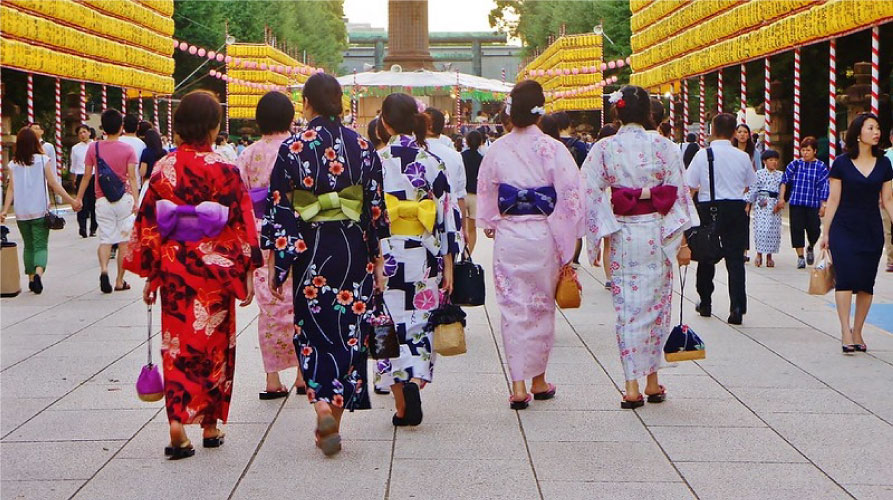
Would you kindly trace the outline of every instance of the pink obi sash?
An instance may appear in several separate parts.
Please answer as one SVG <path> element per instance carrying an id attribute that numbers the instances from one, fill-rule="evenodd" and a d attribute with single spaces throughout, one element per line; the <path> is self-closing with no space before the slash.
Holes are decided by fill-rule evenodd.
<path id="1" fill-rule="evenodd" d="M 651 199 L 639 199 L 642 189 L 616 187 L 612 188 L 611 200 L 614 214 L 624 216 L 649 214 L 657 212 L 664 216 L 672 209 L 677 197 L 678 187 L 669 185 L 660 185 L 650 189 Z"/>

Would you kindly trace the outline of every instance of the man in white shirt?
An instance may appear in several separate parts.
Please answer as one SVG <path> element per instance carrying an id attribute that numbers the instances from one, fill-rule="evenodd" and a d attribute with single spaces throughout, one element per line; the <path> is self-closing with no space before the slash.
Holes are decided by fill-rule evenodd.
<path id="1" fill-rule="evenodd" d="M 234 164 L 238 156 L 238 154 L 235 149 L 229 141 L 227 135 L 223 133 L 219 133 L 215 140 L 215 144 L 213 148 L 214 152 L 224 157 L 227 162 Z"/>
<path id="2" fill-rule="evenodd" d="M 740 325 L 747 309 L 745 284 L 744 251 L 747 245 L 748 219 L 743 195 L 756 178 L 751 161 L 747 154 L 732 146 L 730 140 L 735 132 L 736 120 L 733 114 L 723 113 L 713 118 L 713 140 L 709 148 L 701 150 L 695 155 L 686 173 L 687 184 L 697 195 L 697 206 L 702 226 L 709 224 L 714 213 L 716 217 L 715 227 L 722 245 L 721 257 L 725 262 L 729 277 L 730 313 L 728 324 Z M 716 262 L 698 261 L 697 274 L 697 289 L 700 299 L 696 309 L 702 317 L 711 317 L 711 303 Z M 710 183 L 709 164 L 713 163 L 714 183 Z M 711 187 L 713 188 L 715 201 L 711 201 Z"/>
<path id="3" fill-rule="evenodd" d="M 79 142 L 71 147 L 70 164 L 70 173 L 76 186 L 80 186 L 82 180 L 85 172 L 85 160 L 88 149 L 92 143 L 91 136 L 91 132 L 89 126 L 82 124 L 77 127 L 77 134 Z M 88 216 L 91 221 L 89 235 L 94 237 L 98 226 L 95 213 L 95 196 L 93 184 L 93 177 L 89 181 L 89 186 L 84 196 L 83 203 L 83 208 L 77 214 L 79 233 L 82 238 L 88 237 L 86 226 Z"/>
<path id="4" fill-rule="evenodd" d="M 429 118 L 428 136 L 426 140 L 428 144 L 428 150 L 442 161 L 446 167 L 452 198 L 457 203 L 461 218 L 456 222 L 458 227 L 463 228 L 462 221 L 467 215 L 467 210 L 465 200 L 467 196 L 466 186 L 467 182 L 463 159 L 461 155 L 455 148 L 453 142 L 449 137 L 442 135 L 445 124 L 445 117 L 441 111 L 435 108 L 426 108 L 425 113 Z"/>
<path id="5" fill-rule="evenodd" d="M 139 127 L 139 118 L 133 114 L 127 114 L 124 118 L 123 135 L 120 136 L 118 140 L 131 146 L 134 150 L 138 162 L 139 162 L 143 151 L 146 147 L 145 143 L 137 135 L 137 131 Z M 141 179 L 139 179 L 139 172 L 137 171 L 138 182 L 141 183 Z"/>

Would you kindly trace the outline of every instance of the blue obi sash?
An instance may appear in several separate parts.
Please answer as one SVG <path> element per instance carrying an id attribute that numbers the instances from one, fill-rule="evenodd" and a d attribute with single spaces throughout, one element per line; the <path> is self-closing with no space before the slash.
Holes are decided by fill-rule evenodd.
<path id="1" fill-rule="evenodd" d="M 557 199 L 557 193 L 553 186 L 525 189 L 520 189 L 508 184 L 500 183 L 498 190 L 498 209 L 504 215 L 550 215 L 554 210 Z"/>

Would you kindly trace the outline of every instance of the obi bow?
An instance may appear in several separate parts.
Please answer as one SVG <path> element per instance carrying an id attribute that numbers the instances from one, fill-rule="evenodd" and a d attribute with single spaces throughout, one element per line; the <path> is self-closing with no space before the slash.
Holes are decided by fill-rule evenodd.
<path id="1" fill-rule="evenodd" d="M 229 214 L 229 208 L 216 202 L 207 201 L 194 205 L 178 205 L 168 200 L 161 199 L 156 202 L 156 218 L 160 234 L 164 238 L 186 241 L 197 241 L 207 237 L 215 237 L 221 233 L 227 222 Z"/>
<path id="2" fill-rule="evenodd" d="M 550 186 L 526 189 L 521 189 L 508 184 L 500 183 L 498 190 L 498 207 L 501 213 L 507 215 L 549 215 L 554 211 L 557 195 L 555 188 Z"/>
<path id="3" fill-rule="evenodd" d="M 363 202 L 363 185 L 354 185 L 337 192 L 330 192 L 317 195 L 309 191 L 301 190 L 294 190 L 292 199 L 295 210 L 299 213 L 302 219 L 309 222 L 316 222 L 345 220 L 360 221 Z"/>
<path id="4" fill-rule="evenodd" d="M 401 200 L 390 194 L 385 194 L 385 200 L 390 220 L 391 233 L 395 235 L 418 236 L 428 232 L 432 232 L 436 221 L 436 204 L 433 200 L 427 199 L 419 201 Z"/>
<path id="5" fill-rule="evenodd" d="M 678 187 L 670 185 L 660 185 L 650 189 L 651 198 L 643 200 L 638 198 L 641 196 L 642 189 L 638 189 L 617 187 L 612 188 L 611 199 L 614 213 L 618 215 L 640 215 L 649 213 L 658 212 L 662 215 L 666 215 L 673 206 L 677 197 Z"/>

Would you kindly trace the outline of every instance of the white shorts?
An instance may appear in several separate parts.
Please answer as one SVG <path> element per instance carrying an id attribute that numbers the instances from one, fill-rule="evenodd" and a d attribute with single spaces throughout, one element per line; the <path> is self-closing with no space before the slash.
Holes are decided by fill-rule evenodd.
<path id="1" fill-rule="evenodd" d="M 97 198 L 95 209 L 99 235 L 101 244 L 107 244 L 126 243 L 130 240 L 130 235 L 133 225 L 135 219 L 132 212 L 133 206 L 133 198 L 131 194 L 127 193 L 117 202 L 112 203 L 105 197 Z"/>
<path id="2" fill-rule="evenodd" d="M 472 220 L 476 218 L 476 194 L 472 193 L 468 193 L 465 199 L 465 203 L 468 214 L 468 218 Z"/>

